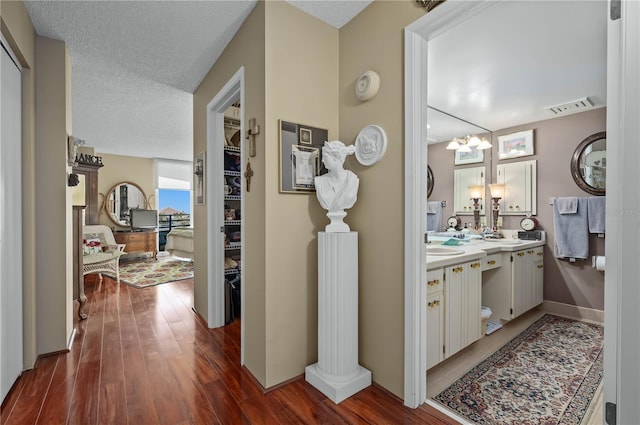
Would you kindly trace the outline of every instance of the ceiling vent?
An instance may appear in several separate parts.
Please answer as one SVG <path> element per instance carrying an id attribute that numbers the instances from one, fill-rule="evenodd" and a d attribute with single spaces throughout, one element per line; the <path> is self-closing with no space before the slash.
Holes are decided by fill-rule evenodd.
<path id="1" fill-rule="evenodd" d="M 581 99 L 570 102 L 558 105 L 548 107 L 544 108 L 555 115 L 559 115 L 570 114 L 584 111 L 593 108 L 593 103 L 586 97 Z"/>

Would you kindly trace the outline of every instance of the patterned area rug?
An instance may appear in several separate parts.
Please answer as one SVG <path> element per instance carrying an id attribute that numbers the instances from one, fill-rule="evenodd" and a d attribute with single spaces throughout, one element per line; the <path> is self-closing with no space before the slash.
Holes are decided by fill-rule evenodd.
<path id="1" fill-rule="evenodd" d="M 121 282 L 138 288 L 142 288 L 159 284 L 193 278 L 193 263 L 189 261 L 183 261 L 170 258 L 158 258 L 158 260 L 148 259 L 125 261 L 120 261 L 120 278 Z"/>
<path id="2" fill-rule="evenodd" d="M 463 417 L 478 424 L 580 424 L 601 381 L 603 374 L 603 327 L 546 314 L 495 353 L 476 366 L 461 378 L 435 397 L 436 400 Z"/>

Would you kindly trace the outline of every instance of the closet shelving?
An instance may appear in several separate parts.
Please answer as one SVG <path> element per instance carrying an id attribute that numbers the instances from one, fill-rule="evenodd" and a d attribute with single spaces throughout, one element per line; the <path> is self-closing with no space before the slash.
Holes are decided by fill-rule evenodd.
<path id="1" fill-rule="evenodd" d="M 240 141 L 241 137 L 240 130 L 239 109 L 238 105 L 229 108 L 225 113 L 224 121 L 225 145 L 223 150 L 224 158 L 224 171 L 225 187 L 224 204 L 225 212 L 224 231 L 226 236 L 224 249 L 225 263 L 238 264 L 238 267 L 228 267 L 226 264 L 224 273 L 228 298 L 226 304 L 228 309 L 225 321 L 230 324 L 240 313 L 240 300 L 241 270 L 242 266 L 240 261 L 241 255 L 242 243 L 240 239 L 242 222 L 241 202 L 242 198 L 241 188 L 242 170 Z"/>

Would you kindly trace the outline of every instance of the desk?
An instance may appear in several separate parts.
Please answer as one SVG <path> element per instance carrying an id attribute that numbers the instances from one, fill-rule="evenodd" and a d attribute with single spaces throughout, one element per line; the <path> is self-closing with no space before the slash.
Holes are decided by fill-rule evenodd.
<path id="1" fill-rule="evenodd" d="M 150 252 L 153 254 L 153 258 L 157 260 L 157 234 L 155 230 L 151 231 L 142 231 L 138 232 L 130 231 L 117 231 L 113 233 L 117 243 L 126 245 L 125 250 L 127 254 L 142 252 Z"/>

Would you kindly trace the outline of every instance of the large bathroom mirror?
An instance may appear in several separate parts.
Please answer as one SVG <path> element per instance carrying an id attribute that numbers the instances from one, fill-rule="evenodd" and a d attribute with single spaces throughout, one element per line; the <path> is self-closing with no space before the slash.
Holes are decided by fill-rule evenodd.
<path id="1" fill-rule="evenodd" d="M 571 164 L 571 173 L 574 180 L 581 189 L 593 195 L 600 196 L 604 196 L 606 192 L 606 132 L 598 132 L 584 139 L 577 147 L 572 157 Z"/>
<path id="2" fill-rule="evenodd" d="M 447 112 L 430 106 L 427 110 L 428 173 L 438 176 L 438 188 L 428 187 L 430 201 L 439 201 L 444 202 L 446 206 L 443 210 L 444 219 L 450 215 L 473 215 L 475 209 L 469 190 L 469 186 L 482 186 L 491 181 L 487 173 L 490 169 L 491 157 L 491 149 L 486 150 L 475 160 L 467 159 L 460 161 L 462 155 L 458 154 L 458 158 L 456 162 L 456 151 L 445 148 L 453 139 L 468 140 L 467 136 L 476 136 L 491 142 L 491 131 L 459 118 Z M 480 216 L 486 216 L 488 197 L 485 192 L 479 201 L 479 208 Z"/>
<path id="3" fill-rule="evenodd" d="M 120 182 L 113 186 L 109 191 L 105 199 L 105 204 L 104 208 L 107 214 L 113 223 L 119 226 L 130 226 L 129 216 L 131 209 L 146 209 L 147 205 L 146 196 L 141 187 L 134 183 L 130 182 Z"/>

